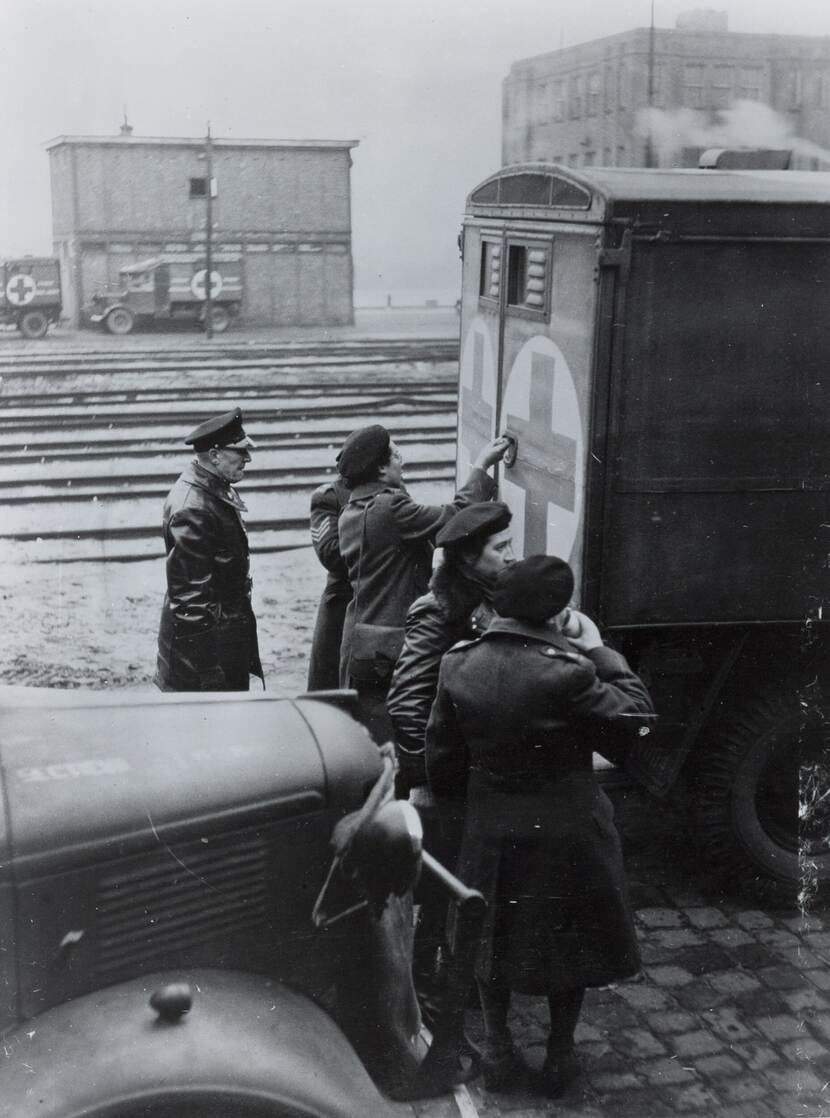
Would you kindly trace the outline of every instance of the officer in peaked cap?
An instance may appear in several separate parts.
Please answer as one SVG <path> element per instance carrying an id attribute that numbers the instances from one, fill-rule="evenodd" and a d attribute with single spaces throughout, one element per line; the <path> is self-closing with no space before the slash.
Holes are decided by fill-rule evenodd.
<path id="1" fill-rule="evenodd" d="M 487 1089 L 502 1088 L 521 1066 L 507 1024 L 511 992 L 548 996 L 551 1024 L 541 1078 L 545 1093 L 556 1097 L 580 1071 L 573 1040 L 586 986 L 603 986 L 636 973 L 639 956 L 612 807 L 593 776 L 592 751 L 602 748 L 607 734 L 635 734 L 654 713 L 647 690 L 620 654 L 605 646 L 594 621 L 567 606 L 575 585 L 570 565 L 556 557 L 534 556 L 505 568 L 496 579 L 492 599 L 497 615 L 481 638 L 457 644 L 442 660 L 436 697 L 426 732 L 426 769 L 436 798 L 465 796 L 466 812 L 457 871 L 463 882 L 481 891 L 489 904 L 475 968 L 485 1027 L 482 1068 Z"/>
<path id="2" fill-rule="evenodd" d="M 184 441 L 186 445 L 191 445 L 196 452 L 229 447 L 240 450 L 255 449 L 257 444 L 247 436 L 242 423 L 242 411 L 237 407 L 219 416 L 209 419 L 198 426 Z M 249 455 L 246 461 L 250 460 Z"/>
<path id="3" fill-rule="evenodd" d="M 256 621 L 252 608 L 248 540 L 241 515 L 247 510 L 234 485 L 241 480 L 256 443 L 244 432 L 242 412 L 238 407 L 199 424 L 183 441 L 194 448 L 195 457 L 176 481 L 165 502 L 163 516 L 167 585 L 160 623 L 156 683 L 165 691 L 247 691 L 251 674 L 264 678 L 258 648 Z"/>

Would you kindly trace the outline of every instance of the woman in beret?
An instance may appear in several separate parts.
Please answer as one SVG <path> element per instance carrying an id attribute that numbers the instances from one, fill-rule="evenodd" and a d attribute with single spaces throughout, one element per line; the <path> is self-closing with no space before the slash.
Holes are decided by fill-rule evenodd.
<path id="1" fill-rule="evenodd" d="M 542 1074 L 542 1090 L 556 1097 L 579 1072 L 573 1038 L 586 986 L 601 986 L 635 974 L 640 964 L 611 803 L 594 780 L 592 754 L 608 731 L 643 732 L 654 712 L 646 688 L 618 653 L 604 646 L 596 626 L 586 615 L 566 608 L 575 586 L 569 565 L 553 557 L 535 556 L 507 567 L 497 578 L 492 601 L 497 615 L 481 638 L 454 646 L 441 663 L 437 696 L 426 732 L 426 766 L 431 788 L 437 797 L 466 797 L 467 812 L 457 872 L 467 885 L 481 890 L 490 904 L 475 970 L 486 1030 L 482 1064 L 487 1088 L 504 1087 L 522 1066 L 507 1025 L 511 990 L 549 998 L 550 1031 Z"/>
<path id="2" fill-rule="evenodd" d="M 350 490 L 349 501 L 340 516 L 338 528 L 340 552 L 347 569 L 354 596 L 347 609 L 341 648 L 341 686 L 354 687 L 360 696 L 361 717 L 378 743 L 392 739 L 392 727 L 384 704 L 395 663 L 402 648 L 407 611 L 415 599 L 427 592 L 436 535 L 461 507 L 495 497 L 496 484 L 486 471 L 502 458 L 510 443 L 504 437 L 487 444 L 476 458 L 468 478 L 448 504 L 434 506 L 420 504 L 410 497 L 402 482 L 403 456 L 386 428 L 377 423 L 349 434 L 338 457 L 338 468 Z"/>

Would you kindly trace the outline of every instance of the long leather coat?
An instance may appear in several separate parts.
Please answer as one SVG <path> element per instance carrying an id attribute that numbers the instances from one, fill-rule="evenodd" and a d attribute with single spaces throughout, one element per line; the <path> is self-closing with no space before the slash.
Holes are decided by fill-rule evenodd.
<path id="1" fill-rule="evenodd" d="M 342 478 L 337 478 L 318 487 L 311 496 L 310 527 L 312 542 L 317 558 L 329 573 L 318 607 L 309 661 L 308 691 L 332 689 L 339 687 L 339 659 L 346 608 L 353 595 L 346 566 L 339 551 L 338 518 L 351 493 Z"/>
<path id="2" fill-rule="evenodd" d="M 425 786 L 427 779 L 425 760 L 425 735 L 431 709 L 436 695 L 441 660 L 445 653 L 459 641 L 473 638 L 485 631 L 493 617 L 492 608 L 482 600 L 482 588 L 470 583 L 461 588 L 466 598 L 462 608 L 448 612 L 431 591 L 414 602 L 407 615 L 404 646 L 394 671 L 386 703 L 395 733 L 394 737 L 399 765 L 409 787 Z"/>
<path id="3" fill-rule="evenodd" d="M 649 725 L 653 708 L 646 689 L 619 654 L 604 646 L 583 657 L 553 628 L 497 617 L 482 637 L 452 649 L 442 661 L 437 697 L 426 732 L 426 760 L 429 779 L 436 796 L 467 796 L 467 812 L 457 873 L 465 883 L 482 891 L 490 904 L 476 972 L 483 981 L 494 978 L 518 992 L 538 994 L 552 989 L 602 985 L 636 972 L 639 958 L 628 900 L 620 847 L 610 802 L 595 782 L 591 760 L 597 734 L 609 726 L 626 727 L 632 734 Z"/>
<path id="4" fill-rule="evenodd" d="M 491 499 L 496 491 L 495 481 L 483 470 L 473 467 L 469 477 L 449 504 L 437 506 L 421 505 L 412 500 L 405 489 L 386 485 L 380 481 L 365 483 L 354 488 L 339 521 L 339 544 L 355 596 L 347 609 L 341 653 L 341 683 L 348 686 L 352 628 L 355 621 L 376 625 L 403 628 L 409 606 L 428 589 L 435 536 L 457 511 L 469 504 Z M 383 684 L 384 695 L 389 682 L 388 677 Z"/>
<path id="5" fill-rule="evenodd" d="M 246 508 L 235 489 L 194 461 L 188 465 L 170 491 L 163 509 L 163 530 L 166 553 L 167 592 L 163 603 L 158 642 L 157 685 L 165 691 L 248 690 L 249 673 L 262 677 L 255 618 L 252 610 L 248 539 L 241 517 Z"/>

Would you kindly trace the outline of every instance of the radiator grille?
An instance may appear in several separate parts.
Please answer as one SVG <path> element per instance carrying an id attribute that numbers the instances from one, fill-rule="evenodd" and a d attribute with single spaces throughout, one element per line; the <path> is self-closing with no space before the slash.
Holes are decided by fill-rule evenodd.
<path id="1" fill-rule="evenodd" d="M 165 848 L 150 858 L 144 858 L 132 868 L 108 874 L 99 880 L 97 898 L 98 972 L 105 975 L 156 962 L 218 936 L 226 937 L 264 922 L 266 915 L 266 846 L 259 838 L 212 841 L 208 844 L 176 849 Z"/>

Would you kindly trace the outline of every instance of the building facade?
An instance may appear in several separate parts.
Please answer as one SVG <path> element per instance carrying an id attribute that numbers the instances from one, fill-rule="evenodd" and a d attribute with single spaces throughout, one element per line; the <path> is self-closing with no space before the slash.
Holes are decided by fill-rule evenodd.
<path id="1" fill-rule="evenodd" d="M 637 29 L 515 62 L 503 84 L 503 164 L 531 161 L 548 161 L 571 166 L 695 166 L 702 149 L 718 146 L 793 147 L 793 166 L 814 170 L 828 166 L 821 150 L 830 148 L 830 38 L 729 32 L 724 13 L 704 12 L 681 16 L 675 29 Z M 789 144 L 793 136 L 813 143 Z"/>
<path id="2" fill-rule="evenodd" d="M 240 321 L 251 324 L 347 324 L 353 322 L 353 274 L 350 184 L 351 151 L 358 141 L 216 140 L 212 140 L 212 248 L 218 253 L 239 255 L 243 289 Z M 120 267 L 154 256 L 196 252 L 205 244 L 207 189 L 204 139 L 137 137 L 125 126 L 120 137 L 60 136 L 46 145 L 50 160 L 54 249 L 61 262 L 65 314 L 78 326 L 94 292 L 118 284 Z"/>

